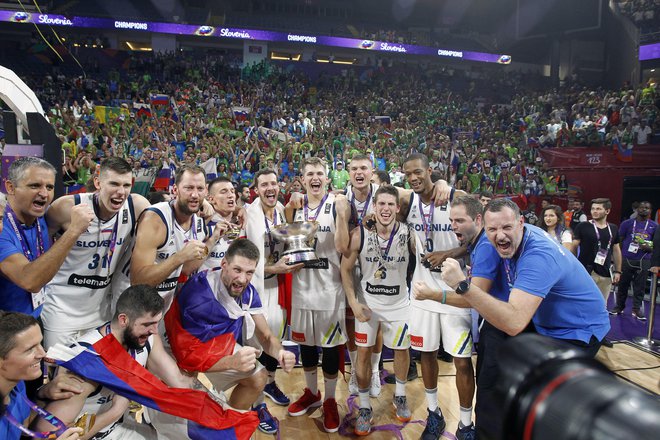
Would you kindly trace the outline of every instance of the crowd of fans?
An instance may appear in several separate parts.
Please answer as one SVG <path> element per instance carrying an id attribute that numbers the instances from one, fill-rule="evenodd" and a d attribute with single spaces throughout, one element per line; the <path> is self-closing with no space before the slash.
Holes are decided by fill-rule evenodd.
<path id="1" fill-rule="evenodd" d="M 656 0 L 618 0 L 617 4 L 619 11 L 631 19 L 636 26 L 640 28 L 642 41 L 646 40 L 645 36 L 657 35 L 660 31 L 660 27 L 658 24 L 658 17 L 660 17 L 660 1 Z"/>
<path id="2" fill-rule="evenodd" d="M 132 56 L 121 70 L 112 70 L 86 77 L 48 76 L 27 79 L 48 110 L 48 116 L 63 143 L 65 183 L 86 183 L 101 158 L 115 155 L 127 158 L 136 169 L 154 167 L 173 168 L 182 163 L 205 163 L 214 158 L 218 175 L 228 175 L 236 184 L 251 185 L 254 172 L 265 167 L 278 168 L 283 189 L 288 190 L 297 178 L 299 160 L 313 155 L 325 158 L 336 189 L 343 189 L 347 179 L 338 177 L 354 153 L 370 154 L 377 169 L 388 172 L 393 183 L 402 185 L 401 158 L 415 151 L 427 154 L 438 175 L 471 192 L 491 191 L 495 194 L 564 195 L 568 190 L 568 181 L 548 168 L 538 153 L 539 149 L 575 145 L 604 146 L 618 141 L 636 145 L 649 143 L 660 130 L 659 97 L 654 84 L 614 91 L 586 89 L 573 83 L 556 90 L 534 90 L 530 78 L 519 74 L 396 66 L 375 68 L 362 75 L 348 68 L 337 75 L 323 74 L 313 79 L 302 70 L 287 69 L 267 61 L 241 68 L 235 55 L 205 56 L 180 54 Z M 97 106 L 119 107 L 124 109 L 106 120 L 98 120 Z M 164 105 L 151 105 L 150 111 L 141 111 L 134 104 L 149 104 L 153 95 L 166 96 Z M 480 90 L 497 90 L 499 94 L 488 96 Z M 243 108 L 240 116 L 233 110 Z"/>

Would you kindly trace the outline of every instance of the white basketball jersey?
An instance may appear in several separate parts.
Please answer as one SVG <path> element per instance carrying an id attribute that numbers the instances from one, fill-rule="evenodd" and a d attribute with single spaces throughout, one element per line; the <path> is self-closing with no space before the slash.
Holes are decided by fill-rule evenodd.
<path id="1" fill-rule="evenodd" d="M 97 217 L 90 224 L 87 230 L 80 235 L 71 249 L 59 270 L 46 288 L 46 299 L 41 316 L 47 329 L 64 331 L 93 328 L 110 319 L 111 283 L 124 250 L 131 247 L 136 220 L 132 199 L 128 197 L 119 211 L 109 220 L 103 221 L 98 218 L 98 204 L 95 193 L 75 194 L 74 204 L 87 204 L 93 207 Z"/>
<path id="2" fill-rule="evenodd" d="M 166 240 L 158 247 L 155 262 L 157 264 L 161 263 L 183 248 L 189 240 L 195 240 L 204 241 L 206 235 L 204 221 L 194 213 L 191 220 L 191 225 L 188 230 L 184 230 L 176 221 L 174 213 L 174 209 L 171 202 L 160 202 L 144 210 L 157 213 L 166 226 Z M 183 266 L 179 266 L 161 283 L 157 287 L 159 294 L 165 299 L 165 305 L 164 314 L 168 311 L 174 296 L 180 274 Z"/>
<path id="3" fill-rule="evenodd" d="M 342 289 L 340 273 L 340 255 L 335 246 L 334 239 L 336 230 L 335 225 L 335 199 L 333 194 L 328 194 L 326 200 L 319 206 L 308 210 L 307 220 L 317 220 L 318 228 L 315 236 L 312 240 L 316 254 L 320 261 L 312 267 L 305 267 L 295 273 L 292 280 L 292 307 L 305 310 L 331 311 L 345 308 L 345 296 Z M 304 208 L 295 212 L 294 221 L 306 221 Z"/>
<path id="4" fill-rule="evenodd" d="M 375 194 L 379 187 L 379 185 L 371 183 L 367 199 L 362 202 L 356 199 L 351 185 L 349 185 L 346 190 L 346 197 L 351 205 L 351 222 L 350 220 L 351 228 L 361 224 L 363 218 L 368 215 L 374 212 Z"/>
<path id="5" fill-rule="evenodd" d="M 224 236 L 222 236 L 211 250 L 208 256 L 202 265 L 199 270 L 216 270 L 220 268 L 220 264 L 229 246 L 233 242 Z M 207 230 L 208 236 L 211 236 L 217 223 L 212 220 L 207 225 Z M 239 233 L 239 237 L 244 237 L 246 232 L 242 230 Z"/>
<path id="6" fill-rule="evenodd" d="M 84 403 L 84 405 L 76 419 L 86 413 L 89 415 L 93 414 L 98 415 L 109 410 L 112 405 L 115 394 L 113 391 L 103 386 L 98 386 L 96 390 L 88 396 Z M 153 344 L 153 340 L 154 336 L 152 334 L 149 338 L 144 348 L 139 350 L 129 350 L 129 353 L 141 366 L 146 367 L 149 353 Z M 78 344 L 88 347 L 101 340 L 104 336 L 98 328 L 85 334 L 78 339 Z M 93 438 L 107 438 L 117 425 L 121 423 L 121 419 L 116 422 L 100 430 Z M 109 324 L 100 327 L 101 330 L 105 330 Z"/>
<path id="7" fill-rule="evenodd" d="M 414 234 L 407 225 L 396 222 L 391 241 L 378 236 L 375 232 L 369 232 L 364 227 L 360 227 L 361 237 L 358 260 L 360 265 L 362 274 L 361 285 L 361 301 L 372 309 L 377 310 L 389 320 L 398 320 L 407 319 L 401 315 L 407 315 L 407 308 L 410 303 L 408 290 L 407 275 L 411 260 L 415 261 L 415 254 L 411 255 L 412 245 L 409 240 L 414 240 Z"/>
<path id="8" fill-rule="evenodd" d="M 436 206 L 432 203 L 427 205 L 422 202 L 418 194 L 412 193 L 410 202 L 407 221 L 414 230 L 421 244 L 417 249 L 418 258 L 420 262 L 423 254 L 433 252 L 450 250 L 461 246 L 451 227 L 451 222 L 449 218 L 450 204 Z M 432 270 L 423 266 L 422 264 L 418 264 L 413 275 L 413 281 L 425 281 L 427 285 L 438 290 L 453 290 L 442 279 L 439 269 Z M 411 298 L 411 306 L 439 313 L 456 314 L 470 314 L 470 309 L 453 307 L 436 301 L 430 300 L 419 301 Z"/>

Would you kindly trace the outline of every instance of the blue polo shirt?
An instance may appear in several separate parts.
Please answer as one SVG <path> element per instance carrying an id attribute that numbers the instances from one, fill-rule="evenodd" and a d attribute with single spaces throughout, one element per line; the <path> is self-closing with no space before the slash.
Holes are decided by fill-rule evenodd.
<path id="1" fill-rule="evenodd" d="M 42 306 L 33 311 L 31 293 L 19 287 L 2 274 L 0 274 L 0 310 L 19 312 L 32 315 L 37 318 L 41 312 Z M 6 214 L 3 221 L 3 229 L 0 235 L 0 262 L 4 261 L 8 257 L 15 254 L 23 254 L 23 248 L 19 239 Z M 35 222 L 32 226 L 28 227 L 18 224 L 17 226 L 20 230 L 28 246 L 32 253 L 36 258 L 38 246 L 37 243 L 37 228 Z M 44 246 L 44 252 L 50 248 L 50 240 L 48 236 L 48 229 L 45 218 L 41 217 L 37 219 L 41 228 L 42 236 L 42 242 Z"/>
<path id="2" fill-rule="evenodd" d="M 31 409 L 25 400 L 21 396 L 25 396 L 26 392 L 24 382 L 20 381 L 10 393 L 10 401 L 6 409 L 7 413 L 12 415 L 16 420 L 22 423 L 29 417 Z M 19 440 L 21 436 L 21 431 L 8 422 L 6 418 L 0 416 L 0 439 L 7 440 Z"/>
<path id="3" fill-rule="evenodd" d="M 520 290 L 543 299 L 533 317 L 533 321 L 539 334 L 559 339 L 579 340 L 588 343 L 593 335 L 601 341 L 610 329 L 609 319 L 602 294 L 584 267 L 573 254 L 554 241 L 546 232 L 537 227 L 525 224 L 522 242 L 514 259 L 500 260 L 505 270 L 507 283 Z"/>
<path id="4" fill-rule="evenodd" d="M 489 294 L 505 302 L 509 299 L 510 290 L 501 260 L 495 249 L 490 243 L 482 228 L 474 246 L 467 247 L 471 257 L 470 262 L 472 277 L 479 277 L 493 281 Z"/>

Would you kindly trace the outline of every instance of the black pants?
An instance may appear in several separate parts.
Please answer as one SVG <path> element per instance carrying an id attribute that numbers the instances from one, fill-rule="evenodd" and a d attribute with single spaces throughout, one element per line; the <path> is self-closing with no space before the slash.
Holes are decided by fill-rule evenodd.
<path id="1" fill-rule="evenodd" d="M 631 260 L 623 258 L 622 271 L 616 295 L 616 306 L 622 310 L 624 309 L 628 295 L 628 292 L 631 282 L 633 287 L 633 302 L 632 306 L 633 310 L 639 310 L 641 307 L 646 287 L 646 281 L 648 274 L 648 270 L 650 267 L 650 260 Z"/>

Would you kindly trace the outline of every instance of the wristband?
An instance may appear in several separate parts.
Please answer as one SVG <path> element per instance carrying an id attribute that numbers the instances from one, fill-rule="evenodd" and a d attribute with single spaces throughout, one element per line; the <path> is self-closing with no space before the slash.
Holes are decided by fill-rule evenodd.
<path id="1" fill-rule="evenodd" d="M 623 272 L 616 270 L 614 270 L 613 273 L 617 274 L 621 274 Z"/>
<path id="2" fill-rule="evenodd" d="M 442 297 L 441 304 L 446 304 L 447 291 L 444 288 L 442 291 Z"/>

